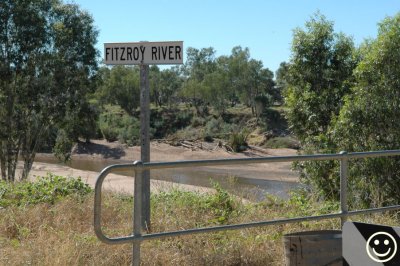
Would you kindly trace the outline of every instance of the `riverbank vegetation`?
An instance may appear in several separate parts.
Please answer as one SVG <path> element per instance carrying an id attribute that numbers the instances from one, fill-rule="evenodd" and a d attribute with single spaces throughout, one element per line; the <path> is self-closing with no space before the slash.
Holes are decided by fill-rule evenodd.
<path id="1" fill-rule="evenodd" d="M 62 160 L 69 160 L 73 144 L 98 138 L 137 146 L 139 137 L 139 68 L 120 66 L 111 67 L 99 66 L 95 46 L 97 34 L 92 17 L 74 4 L 64 4 L 60 1 L 27 1 L 3 0 L 0 4 L 0 165 L 1 172 L 0 195 L 0 262 L 6 264 L 129 264 L 131 245 L 109 247 L 99 243 L 92 232 L 93 194 L 81 181 L 69 181 L 64 178 L 53 176 L 33 184 L 24 182 L 14 184 L 18 159 L 24 162 L 21 180 L 27 178 L 37 152 L 53 152 Z M 275 75 L 258 60 L 251 57 L 250 49 L 239 46 L 233 47 L 230 54 L 218 56 L 213 48 L 187 48 L 185 65 L 166 69 L 150 66 L 151 112 L 150 131 L 152 139 L 168 139 L 171 143 L 189 140 L 215 141 L 231 151 L 241 152 L 249 145 L 296 148 L 304 154 L 400 149 L 400 14 L 384 19 L 378 26 L 378 38 L 367 40 L 357 47 L 351 37 L 334 31 L 334 23 L 318 12 L 301 27 L 294 30 L 290 60 L 281 64 Z M 216 186 L 216 194 L 201 194 L 176 190 L 152 195 L 153 230 L 158 231 L 316 214 L 337 210 L 339 195 L 339 169 L 337 161 L 295 163 L 308 192 L 295 194 L 287 201 L 269 197 L 261 203 L 243 203 Z M 285 233 L 306 229 L 339 228 L 337 220 L 305 223 L 146 242 L 143 246 L 145 264 L 229 264 L 282 264 L 281 236 Z M 394 157 L 349 161 L 349 208 L 371 207 L 398 204 L 400 187 L 400 158 Z M 130 234 L 132 197 L 109 192 L 104 201 L 104 224 L 109 235 Z M 395 224 L 395 218 L 380 215 L 362 217 L 358 220 Z"/>
<path id="2" fill-rule="evenodd" d="M 9 265 L 31 264 L 36 265 L 108 265 L 112 264 L 131 265 L 132 246 L 128 244 L 120 245 L 110 245 L 102 244 L 93 233 L 93 193 L 80 179 L 68 179 L 69 185 L 65 187 L 66 178 L 51 175 L 40 179 L 40 184 L 24 183 L 13 185 L 4 182 L 0 184 L 0 241 L 1 251 L 0 264 Z M 313 222 L 308 222 L 233 231 L 225 231 L 209 234 L 203 234 L 148 241 L 142 244 L 142 261 L 146 265 L 281 265 L 285 262 L 282 236 L 287 233 L 307 230 L 336 229 L 340 227 L 340 219 Z M 338 209 L 338 202 L 318 202 L 310 199 L 308 193 L 296 192 L 286 201 L 271 196 L 259 203 L 245 202 L 222 189 L 216 184 L 214 193 L 199 193 L 167 188 L 159 193 L 151 195 L 152 225 L 153 232 L 158 232 L 255 221 L 270 220 L 280 218 L 322 214 L 334 212 Z M 102 223 L 106 234 L 110 236 L 119 236 L 131 234 L 132 228 L 132 218 L 133 198 L 129 195 L 107 192 L 103 199 Z M 389 225 L 397 224 L 394 213 L 382 215 L 371 215 L 356 217 L 358 221 L 374 222 Z M 31 194 L 32 186 L 41 193 Z"/>
<path id="3" fill-rule="evenodd" d="M 0 74 L 1 78 L 0 103 L 0 159 L 2 180 L 15 181 L 15 170 L 18 160 L 25 161 L 21 179 L 26 179 L 37 152 L 53 152 L 62 160 L 70 159 L 72 146 L 79 141 L 89 141 L 93 138 L 103 138 L 109 141 L 119 141 L 128 145 L 137 145 L 139 140 L 139 68 L 123 66 L 99 66 L 95 46 L 97 34 L 92 17 L 74 4 L 64 4 L 60 1 L 35 1 L 28 5 L 21 1 L 6 0 L 0 9 L 1 25 L 9 25 L 0 33 L 0 44 L 5 53 L 0 53 Z M 227 142 L 232 151 L 243 151 L 248 143 L 263 145 L 269 138 L 286 137 L 289 133 L 283 113 L 273 108 L 282 104 L 280 75 L 275 79 L 272 71 L 264 67 L 261 61 L 251 57 L 249 49 L 238 46 L 232 48 L 231 54 L 218 56 L 212 47 L 198 49 L 191 47 L 187 48 L 185 65 L 162 70 L 156 66 L 150 66 L 149 76 L 151 105 L 151 138 L 190 138 L 211 141 L 216 138 L 223 142 Z M 14 42 L 11 46 L 6 39 Z M 31 14 L 28 20 L 24 15 Z"/>
<path id="4" fill-rule="evenodd" d="M 400 148 L 400 101 L 399 93 L 400 67 L 399 63 L 400 53 L 400 13 L 392 17 L 385 18 L 378 26 L 378 38 L 365 41 L 360 47 L 356 48 L 350 38 L 340 33 L 334 33 L 333 22 L 327 20 L 324 16 L 317 14 L 306 23 L 304 29 L 297 28 L 294 32 L 292 47 L 292 57 L 287 67 L 285 96 L 287 111 L 288 124 L 298 139 L 305 154 L 323 153 L 356 152 L 379 150 L 391 150 Z M 349 191 L 354 200 L 352 204 L 362 207 L 383 206 L 399 203 L 400 181 L 400 157 L 392 157 L 349 160 Z M 295 165 L 300 171 L 303 182 L 308 183 L 315 193 L 332 200 L 339 200 L 339 183 L 338 162 L 324 161 L 322 162 L 306 162 Z"/>

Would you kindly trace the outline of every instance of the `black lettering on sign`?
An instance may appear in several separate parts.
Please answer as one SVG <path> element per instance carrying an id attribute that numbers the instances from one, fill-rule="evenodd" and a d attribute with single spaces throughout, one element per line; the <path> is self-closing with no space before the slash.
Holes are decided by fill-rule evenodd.
<path id="1" fill-rule="evenodd" d="M 142 63 L 144 59 L 144 54 L 146 47 L 142 46 L 140 46 L 141 56 L 142 54 L 141 59 Z"/>
<path id="2" fill-rule="evenodd" d="M 110 48 L 108 46 L 106 49 L 106 62 L 108 59 L 109 54 L 110 50 L 109 52 Z"/>
<path id="3" fill-rule="evenodd" d="M 127 47 L 127 60 L 132 60 L 132 48 L 131 47 Z"/>
<path id="4" fill-rule="evenodd" d="M 120 48 L 122 51 L 120 59 L 121 61 L 125 61 L 126 60 L 124 56 L 125 54 L 125 49 L 127 48 L 123 47 L 120 47 Z"/>
<path id="5" fill-rule="evenodd" d="M 175 46 L 175 59 L 180 60 L 181 58 L 181 47 L 179 46 Z"/>
<path id="6" fill-rule="evenodd" d="M 158 60 L 157 57 L 157 49 L 158 51 L 157 47 L 152 46 L 152 60 Z"/>
<path id="7" fill-rule="evenodd" d="M 138 47 L 134 47 L 133 50 L 133 54 L 134 60 L 138 60 L 139 58 L 139 48 Z"/>
<path id="8" fill-rule="evenodd" d="M 163 58 L 165 61 L 167 54 L 167 47 L 165 46 L 163 46 L 161 47 Z"/>
<path id="9" fill-rule="evenodd" d="M 170 60 L 174 60 L 173 53 L 173 48 L 175 47 L 171 46 L 168 46 L 169 54 L 169 58 Z"/>
<path id="10" fill-rule="evenodd" d="M 114 49 L 116 53 L 116 60 L 118 60 L 118 55 L 119 47 L 115 47 Z M 114 60 L 113 58 L 112 60 Z"/>

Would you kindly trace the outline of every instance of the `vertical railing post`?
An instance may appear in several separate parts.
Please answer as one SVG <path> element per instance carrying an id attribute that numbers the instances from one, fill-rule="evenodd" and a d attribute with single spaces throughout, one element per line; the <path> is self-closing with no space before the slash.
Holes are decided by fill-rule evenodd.
<path id="1" fill-rule="evenodd" d="M 345 215 L 341 217 L 341 225 L 343 226 L 344 222 L 348 219 L 346 215 L 348 211 L 347 198 L 347 193 L 348 183 L 347 185 L 348 179 L 348 160 L 347 153 L 346 151 L 342 151 L 339 153 L 343 156 L 340 161 L 340 201 L 341 213 Z"/>
<path id="2" fill-rule="evenodd" d="M 133 232 L 134 236 L 140 238 L 142 230 L 141 231 L 142 225 L 142 195 L 143 171 L 141 167 L 143 166 L 143 162 L 139 161 L 134 161 L 135 169 L 134 193 L 134 200 L 133 223 Z M 140 249 L 141 241 L 142 240 L 138 239 L 133 242 L 133 249 L 132 266 L 140 266 Z"/>

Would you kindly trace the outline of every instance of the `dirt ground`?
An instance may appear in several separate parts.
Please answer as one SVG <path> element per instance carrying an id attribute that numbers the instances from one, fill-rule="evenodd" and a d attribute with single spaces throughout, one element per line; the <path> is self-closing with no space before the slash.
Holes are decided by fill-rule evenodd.
<path id="1" fill-rule="evenodd" d="M 159 162 L 189 160 L 193 160 L 243 158 L 250 158 L 276 156 L 289 156 L 296 155 L 296 150 L 290 149 L 258 149 L 260 148 L 249 149 L 243 153 L 238 153 L 228 152 L 224 147 L 220 147 L 217 143 L 198 143 L 192 147 L 185 146 L 174 146 L 161 142 L 153 141 L 151 144 L 151 162 Z M 298 174 L 290 169 L 291 163 L 262 163 L 256 164 L 210 167 L 202 168 L 208 172 L 223 173 L 240 177 L 294 182 L 298 182 Z M 140 160 L 140 146 L 130 147 L 116 142 L 110 143 L 103 140 L 94 140 L 89 144 L 85 144 L 81 143 L 75 146 L 72 155 L 72 160 L 84 159 L 85 160 L 101 160 L 108 159 L 119 160 L 122 162 Z M 94 172 L 75 169 L 64 165 L 35 162 L 29 177 L 33 179 L 37 176 L 44 176 L 48 171 L 58 175 L 78 177 L 79 176 L 85 181 L 93 187 L 99 172 Z M 111 174 L 105 181 L 104 185 L 105 189 L 130 192 L 133 190 L 133 178 L 114 174 Z M 209 189 L 187 185 L 179 185 L 169 182 L 164 181 L 152 180 L 152 188 L 172 188 L 177 186 L 191 190 L 207 191 Z"/>

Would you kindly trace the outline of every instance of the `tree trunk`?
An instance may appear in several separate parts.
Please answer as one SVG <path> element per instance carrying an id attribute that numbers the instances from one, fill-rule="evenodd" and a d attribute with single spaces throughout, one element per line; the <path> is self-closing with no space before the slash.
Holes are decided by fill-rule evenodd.
<path id="1" fill-rule="evenodd" d="M 0 143 L 0 160 L 1 176 L 3 181 L 7 181 L 6 161 L 6 159 L 4 153 L 4 144 L 2 140 Z"/>
<path id="2" fill-rule="evenodd" d="M 19 145 L 12 145 L 14 144 L 12 140 L 8 140 L 7 147 L 7 156 L 6 154 L 7 162 L 7 168 L 8 181 L 10 182 L 14 182 L 15 180 L 15 173 L 18 160 Z"/>
<path id="3" fill-rule="evenodd" d="M 21 180 L 26 180 L 28 177 L 29 173 L 32 168 L 32 167 L 36 153 L 34 151 L 33 153 L 24 158 L 24 166 L 23 171 L 21 176 Z"/>

